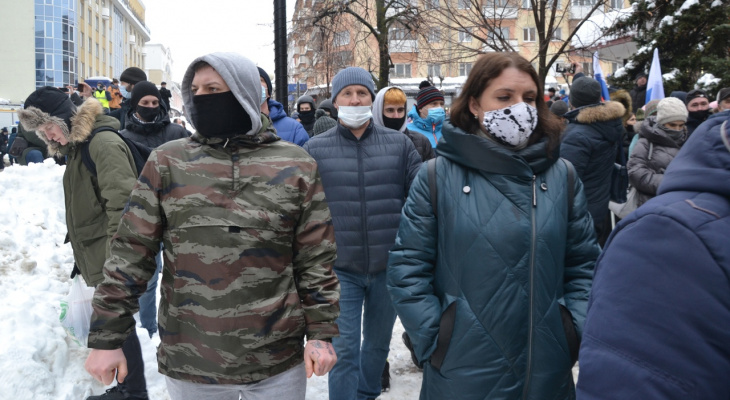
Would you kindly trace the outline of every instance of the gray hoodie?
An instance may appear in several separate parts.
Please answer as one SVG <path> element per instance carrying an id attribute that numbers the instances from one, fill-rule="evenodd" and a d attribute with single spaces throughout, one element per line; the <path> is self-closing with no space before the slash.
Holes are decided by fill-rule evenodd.
<path id="1" fill-rule="evenodd" d="M 227 84 L 236 98 L 250 117 L 252 122 L 252 129 L 245 134 L 252 135 L 258 133 L 262 126 L 260 115 L 261 85 L 257 67 L 251 60 L 237 53 L 229 52 L 218 52 L 209 54 L 199 57 L 192 61 L 184 76 L 182 84 L 182 94 L 187 115 L 192 115 L 195 109 L 191 87 L 195 72 L 194 67 L 199 61 L 204 61 L 211 65 Z"/>
<path id="2" fill-rule="evenodd" d="M 395 87 L 393 86 L 389 86 L 380 90 L 377 94 L 373 103 L 372 110 L 373 118 L 373 122 L 381 126 L 385 126 L 383 118 L 384 99 L 385 93 L 390 89 Z M 404 132 L 406 128 L 407 124 L 407 118 L 402 125 L 399 130 L 400 132 Z"/>

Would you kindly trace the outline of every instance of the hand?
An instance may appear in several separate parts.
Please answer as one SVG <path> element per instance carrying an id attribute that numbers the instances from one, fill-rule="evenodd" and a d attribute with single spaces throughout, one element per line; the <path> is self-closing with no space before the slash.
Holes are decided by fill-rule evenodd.
<path id="1" fill-rule="evenodd" d="M 108 350 L 92 349 L 85 363 L 85 368 L 93 377 L 104 385 L 108 385 L 112 383 L 116 374 L 117 381 L 122 384 L 128 372 L 126 359 L 123 353 L 122 349 Z"/>
<path id="2" fill-rule="evenodd" d="M 307 378 L 311 378 L 313 373 L 318 376 L 322 376 L 328 373 L 336 363 L 337 359 L 332 343 L 318 340 L 311 340 L 306 343 L 304 351 L 304 359 Z"/>
<path id="3" fill-rule="evenodd" d="M 583 71 L 583 68 L 582 63 L 574 63 L 575 65 L 575 74 L 584 72 Z"/>
<path id="4" fill-rule="evenodd" d="M 80 92 L 81 96 L 86 97 L 92 97 L 92 89 L 89 85 L 84 82 L 80 82 L 79 85 L 83 87 L 83 90 Z"/>

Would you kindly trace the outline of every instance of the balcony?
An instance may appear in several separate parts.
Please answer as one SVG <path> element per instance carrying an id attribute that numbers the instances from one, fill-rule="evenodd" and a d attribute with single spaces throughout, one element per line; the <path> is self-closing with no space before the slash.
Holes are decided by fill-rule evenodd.
<path id="1" fill-rule="evenodd" d="M 417 40 L 389 40 L 389 51 L 392 53 L 418 53 L 418 44 Z"/>
<path id="2" fill-rule="evenodd" d="M 518 47 L 519 43 L 517 39 L 504 39 L 512 48 L 511 50 L 507 48 L 502 49 L 503 45 L 501 41 L 493 39 L 487 39 L 488 44 L 484 44 L 482 47 L 482 51 L 486 53 L 486 52 L 509 51 L 513 50 L 518 52 Z M 492 46 L 497 48 L 502 50 L 495 50 Z"/>
<path id="3" fill-rule="evenodd" d="M 129 35 L 129 43 L 134 44 L 136 43 L 136 36 L 134 35 Z"/>
<path id="4" fill-rule="evenodd" d="M 110 17 L 110 9 L 107 7 L 103 7 L 101 13 L 101 17 L 104 19 L 109 19 Z"/>
<path id="5" fill-rule="evenodd" d="M 510 6 L 503 6 L 493 5 L 491 6 L 485 6 L 482 8 L 482 12 L 485 17 L 489 19 L 516 19 L 518 14 L 518 8 Z"/>

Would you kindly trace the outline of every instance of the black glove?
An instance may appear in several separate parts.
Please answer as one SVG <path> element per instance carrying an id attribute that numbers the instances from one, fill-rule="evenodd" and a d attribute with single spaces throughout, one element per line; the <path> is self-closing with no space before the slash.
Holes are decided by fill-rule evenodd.
<path id="1" fill-rule="evenodd" d="M 81 272 L 77 266 L 75 262 L 74 264 L 74 267 L 71 273 L 70 278 L 72 279 L 77 275 L 81 274 Z"/>

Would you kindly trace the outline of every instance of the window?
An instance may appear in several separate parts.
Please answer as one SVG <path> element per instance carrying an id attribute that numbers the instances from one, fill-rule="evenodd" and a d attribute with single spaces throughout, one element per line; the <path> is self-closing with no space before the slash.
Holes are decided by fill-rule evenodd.
<path id="1" fill-rule="evenodd" d="M 457 4 L 458 9 L 469 9 L 471 4 L 470 5 L 470 0 L 458 0 L 458 6 Z"/>
<path id="2" fill-rule="evenodd" d="M 87 77 L 89 77 L 94 76 L 91 64 L 88 69 L 88 73 Z"/>
<path id="3" fill-rule="evenodd" d="M 523 41 L 528 42 L 535 42 L 536 40 L 536 28 L 532 27 L 530 28 L 523 28 Z"/>
<path id="4" fill-rule="evenodd" d="M 613 9 L 620 9 L 624 8 L 624 1 L 622 0 L 611 0 L 610 3 L 610 7 Z"/>
<path id="5" fill-rule="evenodd" d="M 99 17 L 97 17 L 99 16 L 95 17 L 95 27 L 96 31 L 99 31 Z"/>
<path id="6" fill-rule="evenodd" d="M 99 44 L 96 44 L 96 50 L 95 54 L 98 59 L 99 56 Z"/>
<path id="7" fill-rule="evenodd" d="M 427 35 L 427 41 L 430 43 L 438 43 L 440 40 L 441 33 L 441 29 L 439 28 L 430 28 Z"/>
<path id="8" fill-rule="evenodd" d="M 336 47 L 347 45 L 350 43 L 350 35 L 349 31 L 343 31 L 341 32 L 337 32 L 334 36 L 333 45 Z"/>
<path id="9" fill-rule="evenodd" d="M 80 70 L 83 75 L 83 71 L 85 70 L 85 65 L 82 61 L 81 63 Z"/>
<path id="10" fill-rule="evenodd" d="M 428 10 L 429 9 L 435 9 L 439 8 L 439 0 L 425 0 L 423 1 L 424 5 L 424 9 Z"/>
<path id="11" fill-rule="evenodd" d="M 592 76 L 593 74 L 592 62 L 584 62 L 582 63 L 583 67 L 583 70 L 585 74 L 590 75 Z"/>
<path id="12" fill-rule="evenodd" d="M 562 0 L 548 0 L 546 5 L 546 9 L 552 9 L 553 3 L 557 2 L 556 10 L 561 10 L 562 8 Z"/>
<path id="13" fill-rule="evenodd" d="M 81 33 L 81 36 L 79 44 L 79 48 L 83 48 L 84 40 L 85 42 L 85 37 L 84 33 Z"/>
<path id="14" fill-rule="evenodd" d="M 472 63 L 459 63 L 459 76 L 468 76 L 472 68 Z"/>
<path id="15" fill-rule="evenodd" d="M 91 24 L 92 20 L 92 12 L 90 7 L 88 10 L 87 8 L 88 14 L 88 18 L 87 18 L 89 25 Z"/>
<path id="16" fill-rule="evenodd" d="M 473 28 L 467 28 L 466 31 L 460 31 L 458 32 L 458 36 L 459 42 L 464 43 L 470 43 L 472 40 L 472 32 Z"/>
<path id="17" fill-rule="evenodd" d="M 106 22 L 104 19 L 102 22 L 102 35 L 105 36 L 106 34 Z"/>
<path id="18" fill-rule="evenodd" d="M 486 6 L 488 9 L 501 8 L 508 7 L 508 0 L 487 0 L 486 2 Z"/>
<path id="19" fill-rule="evenodd" d="M 428 76 L 433 77 L 438 77 L 442 76 L 441 73 L 441 65 L 439 64 L 428 64 Z"/>
<path id="20" fill-rule="evenodd" d="M 552 40 L 561 41 L 562 39 L 562 28 L 558 27 L 554 29 L 553 33 Z"/>
<path id="21" fill-rule="evenodd" d="M 572 0 L 572 5 L 575 6 L 591 6 L 595 5 L 597 0 Z"/>
<path id="22" fill-rule="evenodd" d="M 411 64 L 394 64 L 394 68 L 390 68 L 390 74 L 392 77 L 399 78 L 408 78 L 412 77 L 411 72 Z"/>
<path id="23" fill-rule="evenodd" d="M 90 36 L 88 39 L 88 48 L 90 53 L 92 50 L 93 45 L 92 40 L 92 39 Z"/>
<path id="24" fill-rule="evenodd" d="M 532 1 L 534 0 L 522 0 L 522 8 L 527 9 L 532 9 Z"/>
<path id="25" fill-rule="evenodd" d="M 612 75 L 616 73 L 619 69 L 623 68 L 623 64 L 621 63 L 615 62 L 611 62 L 611 73 Z"/>
<path id="26" fill-rule="evenodd" d="M 490 31 L 488 34 L 488 39 L 495 42 L 499 42 L 500 38 L 500 37 L 505 40 L 509 40 L 509 28 L 507 27 L 503 27 L 499 28 L 495 28 L 494 31 Z"/>
<path id="27" fill-rule="evenodd" d="M 53 22 L 48 21 L 46 22 L 45 23 L 45 37 L 48 38 L 54 38 L 53 29 Z"/>
<path id="28" fill-rule="evenodd" d="M 405 28 L 401 27 L 397 27 L 395 28 L 391 28 L 389 31 L 389 39 L 392 40 L 413 40 L 413 36 L 412 33 Z"/>

